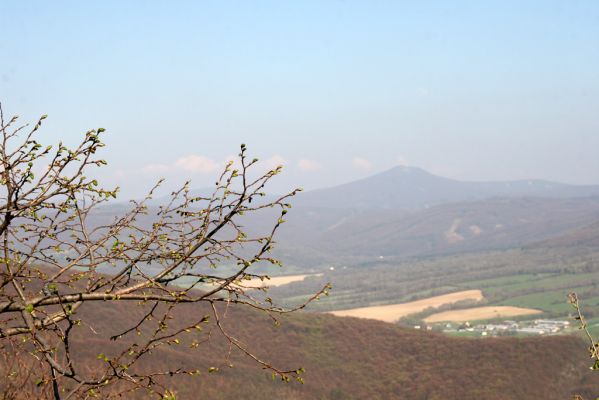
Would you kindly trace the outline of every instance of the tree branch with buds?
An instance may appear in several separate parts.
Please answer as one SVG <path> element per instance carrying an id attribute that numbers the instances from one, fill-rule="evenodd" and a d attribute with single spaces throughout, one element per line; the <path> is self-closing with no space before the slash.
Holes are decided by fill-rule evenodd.
<path id="1" fill-rule="evenodd" d="M 221 335 L 229 344 L 284 381 L 301 380 L 302 368 L 280 369 L 259 357 L 221 323 L 229 307 L 245 307 L 265 313 L 276 321 L 278 315 L 299 310 L 331 289 L 328 284 L 306 302 L 291 309 L 277 306 L 269 298 L 259 295 L 263 289 L 243 284 L 254 279 L 265 279 L 266 275 L 255 272 L 258 265 L 283 265 L 269 254 L 276 244 L 275 236 L 291 206 L 289 201 L 300 189 L 276 198 L 266 196 L 264 189 L 272 178 L 282 172 L 280 167 L 261 173 L 255 172 L 258 159 L 248 159 L 246 146 L 242 145 L 236 163 L 230 162 L 224 168 L 210 194 L 196 195 L 189 188 L 189 181 L 160 206 L 152 206 L 150 201 L 162 183 L 158 182 L 142 201 L 132 201 L 128 211 L 107 221 L 103 216 L 107 205 L 117 197 L 118 189 L 105 189 L 87 175 L 108 163 L 96 156 L 102 147 L 103 128 L 88 131 L 79 145 L 73 148 L 62 145 L 44 147 L 34 139 L 46 116 L 41 117 L 33 126 L 17 125 L 17 116 L 6 120 L 0 107 L 0 345 L 4 354 L 11 354 L 16 363 L 30 366 L 26 379 L 35 378 L 38 386 L 56 398 L 103 397 L 143 390 L 163 398 L 172 394 L 166 387 L 164 377 L 196 373 L 185 369 L 167 369 L 162 365 L 140 367 L 149 354 L 161 347 L 176 344 L 199 332 L 212 316 L 216 325 L 200 338 L 193 337 L 191 348 L 198 347 L 215 332 Z M 103 367 L 93 372 L 79 367 L 71 345 L 72 333 L 91 323 L 80 318 L 80 310 L 98 301 L 105 305 L 128 303 L 143 310 L 141 317 L 109 338 L 124 345 L 114 354 L 98 354 Z M 263 234 L 250 235 L 244 227 L 247 215 L 273 215 L 271 229 Z M 208 312 L 189 325 L 172 327 L 180 307 L 199 307 Z"/>

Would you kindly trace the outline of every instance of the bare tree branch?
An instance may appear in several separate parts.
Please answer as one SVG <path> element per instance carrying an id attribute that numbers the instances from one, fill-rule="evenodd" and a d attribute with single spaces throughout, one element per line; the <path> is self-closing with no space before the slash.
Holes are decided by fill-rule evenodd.
<path id="1" fill-rule="evenodd" d="M 118 189 L 104 190 L 94 178 L 92 168 L 107 164 L 96 156 L 102 146 L 103 128 L 88 131 L 79 146 L 68 148 L 62 144 L 44 147 L 34 139 L 46 116 L 41 117 L 33 127 L 16 125 L 16 116 L 6 121 L 0 106 L 0 335 L 0 346 L 12 355 L 10 363 L 24 367 L 20 382 L 34 379 L 32 371 L 45 371 L 34 386 L 57 399 L 67 399 L 146 390 L 159 396 L 170 394 L 163 378 L 197 372 L 180 368 L 172 370 L 162 364 L 150 369 L 144 361 L 155 349 L 191 340 L 190 347 L 195 348 L 211 338 L 214 329 L 199 333 L 210 317 L 202 316 L 189 325 L 175 327 L 171 322 L 181 307 L 207 305 L 215 321 L 215 329 L 229 344 L 229 352 L 236 349 L 286 382 L 293 378 L 301 381 L 301 369 L 280 369 L 257 355 L 232 332 L 228 332 L 222 323 L 226 315 L 216 306 L 245 307 L 262 312 L 275 320 L 277 315 L 297 311 L 329 290 L 329 284 L 304 303 L 290 309 L 277 306 L 262 294 L 263 289 L 242 284 L 248 279 L 267 277 L 256 272 L 259 265 L 281 265 L 280 261 L 270 256 L 275 236 L 291 206 L 288 202 L 300 189 L 274 199 L 265 197 L 263 190 L 270 180 L 282 171 L 280 167 L 261 173 L 256 172 L 257 159 L 248 160 L 245 144 L 241 146 L 236 169 L 232 161 L 224 167 L 211 194 L 197 196 L 189 190 L 189 181 L 160 206 L 148 205 L 163 181 L 158 182 L 142 201 L 133 201 L 125 213 L 109 221 L 102 217 L 106 204 L 117 196 Z M 104 367 L 93 372 L 79 366 L 71 343 L 74 332 L 86 326 L 93 330 L 93 323 L 80 319 L 80 308 L 100 304 L 129 304 L 142 310 L 141 316 L 109 338 L 122 346 L 113 354 L 97 354 Z M 248 215 L 260 213 L 274 218 L 271 230 L 258 235 L 249 235 L 243 227 Z M 198 337 L 189 339 L 190 332 L 196 332 Z M 5 392 L 13 390 L 11 385 L 4 387 Z"/>

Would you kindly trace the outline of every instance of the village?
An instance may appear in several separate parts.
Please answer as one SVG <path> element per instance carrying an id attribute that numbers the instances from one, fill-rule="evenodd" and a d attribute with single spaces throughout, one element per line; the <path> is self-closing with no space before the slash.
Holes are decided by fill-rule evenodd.
<path id="1" fill-rule="evenodd" d="M 450 334 L 453 333 L 461 333 L 465 332 L 480 333 L 480 336 L 504 336 L 521 334 L 532 335 L 546 335 L 557 334 L 570 327 L 570 322 L 563 320 L 537 319 L 533 320 L 522 321 L 506 320 L 500 323 L 488 324 L 481 324 L 471 325 L 468 321 L 458 325 L 450 323 L 443 325 L 442 332 Z M 430 330 L 434 329 L 427 326 L 425 329 Z"/>

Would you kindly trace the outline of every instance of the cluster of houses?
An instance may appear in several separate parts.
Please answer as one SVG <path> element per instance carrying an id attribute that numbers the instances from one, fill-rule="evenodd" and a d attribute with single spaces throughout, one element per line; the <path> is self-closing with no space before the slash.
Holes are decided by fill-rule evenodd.
<path id="1" fill-rule="evenodd" d="M 472 325 L 467 322 L 458 325 L 454 325 L 450 323 L 445 324 L 442 330 L 446 333 L 459 332 L 478 332 L 482 336 L 497 336 L 519 334 L 546 335 L 557 334 L 570 326 L 570 321 L 560 320 L 537 319 L 529 321 L 516 321 L 506 320 L 501 323 Z"/>

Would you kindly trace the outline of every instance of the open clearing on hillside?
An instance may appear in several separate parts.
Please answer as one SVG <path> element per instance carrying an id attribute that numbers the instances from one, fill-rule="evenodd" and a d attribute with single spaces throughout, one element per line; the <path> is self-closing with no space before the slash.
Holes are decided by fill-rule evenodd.
<path id="1" fill-rule="evenodd" d="M 296 275 L 280 276 L 272 277 L 269 279 L 259 280 L 261 279 L 254 278 L 248 281 L 242 281 L 243 287 L 266 287 L 264 286 L 273 287 L 282 286 L 293 282 L 297 282 L 302 281 L 306 278 L 312 276 L 322 276 L 321 272 L 320 274 L 306 274 Z"/>
<path id="2" fill-rule="evenodd" d="M 483 299 L 482 291 L 478 290 L 467 290 L 428 298 L 412 302 L 379 306 L 366 307 L 344 310 L 334 311 L 328 312 L 334 315 L 341 316 L 347 316 L 380 320 L 387 322 L 394 322 L 407 315 L 418 313 L 428 308 L 436 308 L 446 304 L 451 304 L 465 300 L 472 300 L 479 301 Z"/>
<path id="3" fill-rule="evenodd" d="M 480 320 L 526 315 L 537 314 L 543 312 L 540 310 L 530 309 L 526 308 L 507 306 L 488 306 L 484 307 L 479 307 L 460 310 L 454 310 L 446 311 L 430 315 L 424 319 L 425 322 L 430 323 L 446 321 L 457 322 L 462 322 Z"/>

